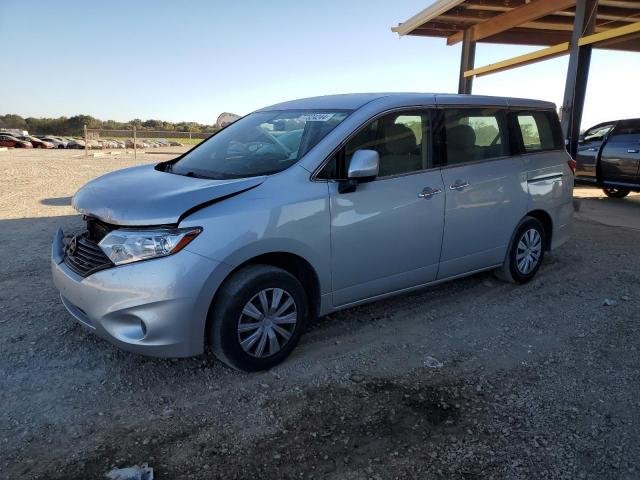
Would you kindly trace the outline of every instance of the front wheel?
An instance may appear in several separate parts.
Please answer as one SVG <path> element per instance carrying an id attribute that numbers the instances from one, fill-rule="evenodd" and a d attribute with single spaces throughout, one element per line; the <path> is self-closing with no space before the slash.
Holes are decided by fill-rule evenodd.
<path id="1" fill-rule="evenodd" d="M 266 265 L 250 265 L 235 273 L 220 287 L 210 313 L 210 344 L 216 357 L 231 367 L 245 371 L 256 371 L 268 369 L 283 361 L 295 347 L 305 327 L 308 315 L 307 295 L 303 287 L 296 277 L 282 269 Z"/>
<path id="2" fill-rule="evenodd" d="M 623 198 L 627 196 L 630 192 L 630 190 L 626 189 L 617 188 L 611 187 L 606 187 L 608 188 L 603 188 L 603 191 L 607 197 L 614 198 Z"/>
<path id="3" fill-rule="evenodd" d="M 535 276 L 543 260 L 544 256 L 545 235 L 544 228 L 539 220 L 532 217 L 525 217 L 518 226 L 514 235 L 508 252 L 503 265 L 496 273 L 499 279 L 513 283 L 527 283 Z"/>

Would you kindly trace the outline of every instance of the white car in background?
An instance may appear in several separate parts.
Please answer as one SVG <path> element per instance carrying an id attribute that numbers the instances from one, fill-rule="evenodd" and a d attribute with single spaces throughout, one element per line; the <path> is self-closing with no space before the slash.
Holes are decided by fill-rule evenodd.
<path id="1" fill-rule="evenodd" d="M 40 136 L 39 139 L 46 142 L 53 144 L 55 148 L 57 148 L 66 149 L 69 142 L 62 139 L 58 137 L 48 136 Z"/>

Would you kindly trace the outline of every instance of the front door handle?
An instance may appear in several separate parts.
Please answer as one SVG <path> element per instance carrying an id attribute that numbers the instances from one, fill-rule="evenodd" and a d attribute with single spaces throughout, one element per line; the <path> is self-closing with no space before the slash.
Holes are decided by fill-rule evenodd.
<path id="1" fill-rule="evenodd" d="M 428 199 L 435 195 L 442 193 L 442 189 L 435 189 L 430 187 L 426 187 L 421 191 L 423 192 L 418 193 L 418 197 L 421 198 Z"/>
<path id="2" fill-rule="evenodd" d="M 639 153 L 640 151 L 639 149 L 629 149 L 628 148 L 627 153 Z"/>
<path id="3" fill-rule="evenodd" d="M 465 181 L 460 180 L 456 180 L 456 183 L 455 183 L 449 186 L 450 190 L 459 190 L 464 189 L 464 188 L 469 186 L 469 183 Z"/>
<path id="4" fill-rule="evenodd" d="M 595 147 L 592 147 L 588 148 L 588 151 L 597 151 L 597 148 Z"/>

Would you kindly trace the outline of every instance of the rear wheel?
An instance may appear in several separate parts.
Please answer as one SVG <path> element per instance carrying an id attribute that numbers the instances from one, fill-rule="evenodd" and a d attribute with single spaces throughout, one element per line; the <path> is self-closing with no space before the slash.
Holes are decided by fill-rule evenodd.
<path id="1" fill-rule="evenodd" d="M 255 371 L 269 369 L 284 360 L 295 347 L 305 327 L 308 315 L 307 295 L 300 282 L 293 275 L 282 269 L 266 265 L 251 265 L 236 272 L 220 287 L 210 313 L 210 344 L 216 357 L 231 367 L 245 371 Z"/>
<path id="2" fill-rule="evenodd" d="M 623 198 L 627 196 L 630 192 L 630 190 L 626 189 L 617 188 L 611 187 L 606 187 L 608 188 L 603 188 L 603 191 L 607 197 L 614 198 Z"/>
<path id="3" fill-rule="evenodd" d="M 527 216 L 520 223 L 516 229 L 513 239 L 503 265 L 496 273 L 499 278 L 512 283 L 525 283 L 531 280 L 537 272 L 544 258 L 545 233 L 544 228 L 539 220 Z"/>

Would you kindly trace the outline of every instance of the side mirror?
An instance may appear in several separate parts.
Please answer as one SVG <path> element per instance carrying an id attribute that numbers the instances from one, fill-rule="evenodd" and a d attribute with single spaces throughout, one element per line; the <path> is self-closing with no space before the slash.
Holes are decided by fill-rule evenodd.
<path id="1" fill-rule="evenodd" d="M 361 149 L 355 151 L 350 162 L 347 174 L 347 179 L 340 182 L 338 186 L 338 190 L 340 194 L 355 192 L 358 182 L 368 181 L 372 180 L 378 175 L 379 169 L 379 156 L 378 152 L 374 150 Z"/>
<path id="2" fill-rule="evenodd" d="M 378 152 L 374 150 L 361 149 L 355 151 L 351 159 L 347 175 L 348 179 L 373 179 L 378 175 L 380 158 Z"/>

